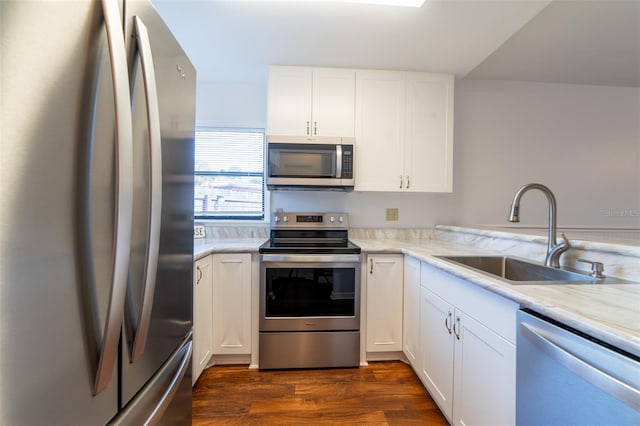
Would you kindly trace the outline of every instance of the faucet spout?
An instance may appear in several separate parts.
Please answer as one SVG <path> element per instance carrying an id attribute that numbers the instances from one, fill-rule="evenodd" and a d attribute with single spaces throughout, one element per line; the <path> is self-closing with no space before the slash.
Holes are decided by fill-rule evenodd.
<path id="1" fill-rule="evenodd" d="M 563 233 L 563 242 L 560 244 L 557 243 L 556 235 L 557 231 L 556 221 L 557 213 L 557 206 L 555 197 L 551 190 L 544 185 L 536 183 L 532 183 L 522 186 L 516 193 L 512 203 L 508 220 L 511 222 L 519 222 L 519 215 L 520 201 L 524 193 L 532 189 L 540 190 L 547 198 L 549 208 L 548 227 L 548 237 L 547 252 L 544 265 L 559 268 L 559 261 L 560 255 L 566 251 L 571 247 L 569 242 Z"/>

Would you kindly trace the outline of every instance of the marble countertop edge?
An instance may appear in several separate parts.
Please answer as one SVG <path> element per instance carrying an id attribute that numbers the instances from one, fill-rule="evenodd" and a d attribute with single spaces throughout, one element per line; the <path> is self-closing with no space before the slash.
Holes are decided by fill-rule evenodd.
<path id="1" fill-rule="evenodd" d="M 440 255 L 489 254 L 500 254 L 485 248 L 476 248 L 453 242 L 428 239 L 408 240 L 382 239 L 352 239 L 353 242 L 361 247 L 364 254 L 405 254 L 416 258 L 492 292 L 583 332 L 614 346 L 640 357 L 640 284 L 596 286 L 586 285 L 521 285 L 515 286 L 434 257 Z M 198 260 L 212 253 L 221 252 L 244 252 L 257 253 L 260 245 L 267 240 L 263 238 L 231 238 L 214 240 L 194 240 L 194 259 Z M 546 243 L 546 238 L 527 236 L 526 240 L 538 239 Z M 478 230 L 480 232 L 495 237 L 494 231 Z M 512 234 L 505 232 L 505 239 L 513 239 Z M 461 232 L 466 232 L 470 228 L 460 228 Z M 574 304 L 572 298 L 579 299 Z M 632 312 L 637 312 L 636 318 Z"/>

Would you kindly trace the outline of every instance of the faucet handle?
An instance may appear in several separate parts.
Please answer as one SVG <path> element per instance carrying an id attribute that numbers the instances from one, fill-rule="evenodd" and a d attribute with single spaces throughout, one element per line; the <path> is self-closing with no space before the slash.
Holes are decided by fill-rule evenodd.
<path id="1" fill-rule="evenodd" d="M 577 261 L 590 264 L 592 269 L 590 276 L 594 277 L 595 278 L 602 278 L 604 277 L 603 272 L 604 272 L 604 268 L 603 264 L 604 263 L 591 261 L 586 259 L 578 258 Z"/>
<path id="2" fill-rule="evenodd" d="M 560 235 L 564 242 L 564 245 L 566 245 L 566 249 L 567 249 L 571 248 L 571 244 L 570 242 L 564 233 L 561 233 Z"/>

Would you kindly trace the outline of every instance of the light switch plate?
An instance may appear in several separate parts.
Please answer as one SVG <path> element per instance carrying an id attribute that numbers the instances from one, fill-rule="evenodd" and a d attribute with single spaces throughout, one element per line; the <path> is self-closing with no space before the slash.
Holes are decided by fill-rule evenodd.
<path id="1" fill-rule="evenodd" d="M 201 238 L 205 238 L 205 226 L 201 225 L 195 225 L 194 228 L 194 238 L 196 239 Z"/>

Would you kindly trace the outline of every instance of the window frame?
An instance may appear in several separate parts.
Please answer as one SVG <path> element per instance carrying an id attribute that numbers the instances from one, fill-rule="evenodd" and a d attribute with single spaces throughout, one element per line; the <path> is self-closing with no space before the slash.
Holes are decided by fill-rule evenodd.
<path id="1" fill-rule="evenodd" d="M 264 160 L 266 141 L 266 129 L 260 128 L 226 127 L 202 126 L 196 126 L 194 136 L 194 156 L 196 151 L 195 142 L 198 132 L 259 133 L 262 135 L 262 149 L 263 153 L 262 172 L 246 172 L 230 171 L 226 172 L 216 171 L 198 171 L 194 163 L 194 204 L 196 200 L 195 195 L 196 180 L 197 176 L 218 176 L 241 177 L 260 177 L 262 181 L 261 186 L 261 213 L 249 215 L 205 215 L 197 214 L 194 207 L 194 220 L 201 222 L 204 221 L 236 221 L 246 223 L 253 221 L 264 222 L 267 218 L 266 212 L 268 199 L 264 169 L 265 167 Z"/>

